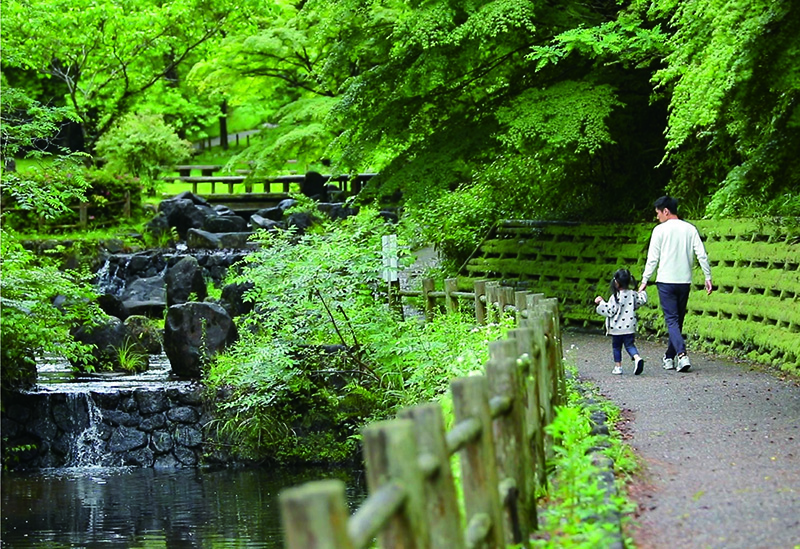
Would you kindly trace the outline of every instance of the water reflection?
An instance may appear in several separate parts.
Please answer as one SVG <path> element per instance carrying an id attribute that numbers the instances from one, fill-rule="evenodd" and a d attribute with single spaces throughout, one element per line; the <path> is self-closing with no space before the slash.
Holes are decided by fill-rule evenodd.
<path id="1" fill-rule="evenodd" d="M 282 488 L 324 478 L 338 478 L 346 482 L 351 513 L 366 496 L 361 472 L 338 469 L 248 469 L 211 471 L 195 469 L 159 470 L 144 468 L 67 468 L 24 473 L 4 473 L 2 480 L 2 547 L 36 548 L 109 546 L 114 547 L 149 548 L 153 547 L 274 548 L 282 547 L 278 493 Z"/>

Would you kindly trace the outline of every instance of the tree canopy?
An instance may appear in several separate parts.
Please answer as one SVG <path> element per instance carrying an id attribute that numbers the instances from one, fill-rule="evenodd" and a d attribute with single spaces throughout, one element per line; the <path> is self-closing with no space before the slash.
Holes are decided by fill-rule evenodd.
<path id="1" fill-rule="evenodd" d="M 222 97 L 235 106 L 255 101 L 270 106 L 269 126 L 245 154 L 262 171 L 276 171 L 291 157 L 310 163 L 329 157 L 334 171 L 379 170 L 361 198 L 400 193 L 425 224 L 443 216 L 470 223 L 476 235 L 501 216 L 622 220 L 650 218 L 652 199 L 668 192 L 680 197 L 687 215 L 797 215 L 800 210 L 795 152 L 798 145 L 798 56 L 800 41 L 798 8 L 788 0 L 646 0 L 547 3 L 535 0 L 283 0 L 269 4 L 212 0 L 49 2 L 12 0 L 4 8 L 3 63 L 65 82 L 68 104 L 97 138 L 125 113 L 149 108 L 177 126 L 212 110 Z"/>

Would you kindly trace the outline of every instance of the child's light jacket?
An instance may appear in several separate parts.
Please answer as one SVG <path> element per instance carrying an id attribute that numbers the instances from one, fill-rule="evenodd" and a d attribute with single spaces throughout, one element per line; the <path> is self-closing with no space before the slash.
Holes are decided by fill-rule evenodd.
<path id="1" fill-rule="evenodd" d="M 601 315 L 606 317 L 606 333 L 609 335 L 620 335 L 636 333 L 637 325 L 637 316 L 635 312 L 641 305 L 647 302 L 647 295 L 645 291 L 639 292 L 629 289 L 621 289 L 616 296 L 612 295 L 608 301 L 603 301 L 597 305 L 596 312 Z"/>

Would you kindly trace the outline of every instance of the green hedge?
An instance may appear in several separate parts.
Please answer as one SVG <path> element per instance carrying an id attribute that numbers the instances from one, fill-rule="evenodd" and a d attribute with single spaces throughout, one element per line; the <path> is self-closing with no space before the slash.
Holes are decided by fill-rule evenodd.
<path id="1" fill-rule="evenodd" d="M 754 220 L 693 220 L 705 240 L 716 291 L 709 296 L 704 292 L 702 271 L 696 266 L 685 329 L 687 336 L 708 350 L 774 364 L 787 371 L 800 373 L 800 242 L 800 219 L 766 221 Z M 565 325 L 602 328 L 604 319 L 595 313 L 594 297 L 599 294 L 607 297 L 609 280 L 616 268 L 628 268 L 638 279 L 643 271 L 652 224 L 597 224 L 551 223 L 509 219 L 502 223 L 467 264 L 458 282 L 462 289 L 471 289 L 475 279 L 495 279 L 504 284 L 560 298 Z M 645 332 L 663 336 L 665 328 L 659 309 L 657 292 L 651 289 L 647 292 L 651 302 L 640 311 L 641 329 Z"/>

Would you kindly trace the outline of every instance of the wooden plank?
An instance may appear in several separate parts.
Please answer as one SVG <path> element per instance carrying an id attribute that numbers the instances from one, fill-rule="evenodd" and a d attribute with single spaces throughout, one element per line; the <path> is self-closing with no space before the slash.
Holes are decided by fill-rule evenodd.
<path id="1" fill-rule="evenodd" d="M 510 400 L 511 406 L 507 413 L 495 418 L 492 424 L 498 473 L 501 484 L 508 479 L 513 481 L 503 498 L 505 544 L 520 544 L 527 547 L 531 526 L 529 520 L 530 510 L 525 507 L 528 501 L 526 475 L 529 462 L 526 457 L 523 398 L 522 386 L 516 363 L 517 355 L 517 343 L 511 339 L 493 341 L 489 345 L 490 359 L 486 364 L 486 374 L 490 399 L 506 397 Z"/>
<path id="2" fill-rule="evenodd" d="M 279 497 L 285 540 L 285 548 L 290 549 L 353 549 L 347 532 L 348 516 L 344 483 L 339 480 L 324 480 L 304 484 L 298 487 L 289 488 L 282 491 Z"/>
<path id="3" fill-rule="evenodd" d="M 466 445 L 459 453 L 462 472 L 462 483 L 468 524 L 477 515 L 486 514 L 491 524 L 487 537 L 484 541 L 485 546 L 491 548 L 505 548 L 502 510 L 499 499 L 499 487 L 496 458 L 492 432 L 492 422 L 489 409 L 487 379 L 483 376 L 470 376 L 451 380 L 450 384 L 456 421 L 460 422 L 474 419 L 480 422 L 481 432 L 477 441 Z"/>
<path id="4" fill-rule="evenodd" d="M 413 420 L 418 450 L 421 456 L 430 456 L 430 460 L 436 464 L 435 472 L 424 479 L 425 513 L 428 517 L 430 526 L 430 548 L 435 549 L 460 549 L 464 547 L 459 508 L 445 435 L 444 422 L 441 406 L 435 403 L 429 403 L 402 410 L 398 417 Z"/>
<path id="5" fill-rule="evenodd" d="M 404 418 L 372 423 L 363 430 L 364 456 L 366 465 L 367 483 L 370 493 L 376 492 L 387 483 L 396 482 L 405 490 L 406 496 L 399 512 L 394 514 L 377 536 L 382 547 L 427 547 L 428 535 L 428 523 L 424 512 L 422 472 L 419 467 L 417 448 L 413 422 Z"/>

